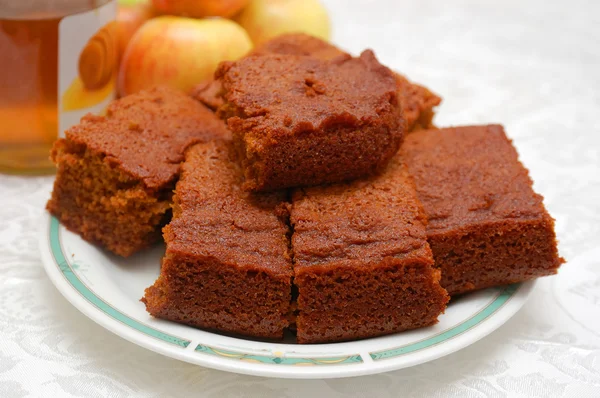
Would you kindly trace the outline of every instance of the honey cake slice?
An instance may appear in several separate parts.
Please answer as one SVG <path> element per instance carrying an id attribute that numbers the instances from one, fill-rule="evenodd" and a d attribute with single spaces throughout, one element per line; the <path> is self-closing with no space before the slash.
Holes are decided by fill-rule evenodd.
<path id="1" fill-rule="evenodd" d="M 81 119 L 81 123 L 66 131 L 66 138 L 58 140 L 53 147 L 51 156 L 58 169 L 51 198 L 46 208 L 69 229 L 81 235 L 85 240 L 96 243 L 121 256 L 128 256 L 160 240 L 160 230 L 170 217 L 170 205 L 172 192 L 179 173 L 179 166 L 186 148 L 195 143 L 212 139 L 228 137 L 229 132 L 220 120 L 208 109 L 182 92 L 167 88 L 155 88 L 114 101 L 107 107 L 106 116 L 88 115 Z"/>
<path id="2" fill-rule="evenodd" d="M 224 103 L 216 113 L 228 122 L 245 175 L 244 189 L 252 191 L 264 191 L 345 181 L 373 174 L 383 170 L 400 145 L 403 132 L 394 76 L 390 70 L 379 63 L 371 51 L 366 51 L 357 58 L 346 56 L 329 62 L 311 57 L 273 54 L 247 57 L 233 63 L 222 63 L 214 76 L 222 82 Z"/>
<path id="3" fill-rule="evenodd" d="M 558 254 L 553 220 L 544 207 L 541 195 L 535 193 L 527 170 L 518 159 L 518 154 L 500 125 L 484 125 L 420 131 L 408 136 L 401 149 L 401 154 L 415 182 L 418 194 L 428 218 L 427 234 L 437 267 L 442 271 L 442 285 L 453 295 L 493 286 L 525 281 L 542 276 L 555 274 L 558 268 L 564 261 Z"/>
<path id="4" fill-rule="evenodd" d="M 148 288 L 143 299 L 148 312 L 153 316 L 202 328 L 250 336 L 275 339 L 282 338 L 284 329 L 290 324 L 290 312 L 292 269 L 290 256 L 286 208 L 282 205 L 286 193 L 250 194 L 240 189 L 241 173 L 236 164 L 229 157 L 228 143 L 219 141 L 198 144 L 188 150 L 180 179 L 175 189 L 173 219 L 164 229 L 166 252 L 159 277 L 154 285 Z"/>
<path id="5" fill-rule="evenodd" d="M 425 217 L 406 169 L 396 156 L 384 174 L 367 180 L 358 180 L 351 183 L 298 189 L 293 193 L 290 216 L 293 233 L 291 241 L 294 261 L 294 284 L 297 288 L 297 338 L 299 343 L 323 343 L 367 338 L 432 325 L 444 310 L 449 297 L 439 283 L 440 273 L 433 265 L 433 257 L 426 239 Z"/>

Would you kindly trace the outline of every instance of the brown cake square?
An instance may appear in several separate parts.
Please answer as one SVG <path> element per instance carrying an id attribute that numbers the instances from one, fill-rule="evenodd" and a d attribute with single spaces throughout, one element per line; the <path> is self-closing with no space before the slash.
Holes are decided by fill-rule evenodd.
<path id="1" fill-rule="evenodd" d="M 368 180 L 359 180 L 345 184 L 298 189 L 293 194 L 290 216 L 293 231 L 292 248 L 294 259 L 294 283 L 298 290 L 297 307 L 297 338 L 299 343 L 318 343 L 358 339 L 393 333 L 434 324 L 445 308 L 449 296 L 439 283 L 441 273 L 433 267 L 433 257 L 426 239 L 425 217 L 416 196 L 414 186 L 405 168 L 396 156 L 384 174 Z"/>
<path id="2" fill-rule="evenodd" d="M 396 83 L 402 110 L 402 118 L 405 123 L 405 132 L 421 129 L 433 128 L 434 108 L 441 103 L 441 98 L 425 87 L 409 81 L 406 77 L 396 72 Z M 274 54 L 304 55 L 326 60 L 330 60 L 334 58 L 348 54 L 330 43 L 309 35 L 300 33 L 282 34 L 256 48 L 251 54 L 257 55 Z M 224 103 L 221 95 L 221 83 L 217 80 L 211 80 L 198 85 L 194 90 L 192 95 L 211 109 L 215 110 Z"/>
<path id="3" fill-rule="evenodd" d="M 224 104 L 218 109 L 218 115 L 227 120 L 245 175 L 244 189 L 252 191 L 265 191 L 289 187 L 304 186 L 345 181 L 376 173 L 385 167 L 400 145 L 403 132 L 394 76 L 391 71 L 379 63 L 371 51 L 366 51 L 358 58 L 345 57 L 327 61 L 305 56 L 283 55 L 250 56 L 233 63 L 222 63 L 214 76 L 222 82 Z"/>
<path id="4" fill-rule="evenodd" d="M 290 324 L 292 269 L 289 253 L 288 228 L 284 220 L 287 216 L 284 206 L 285 193 L 251 194 L 240 189 L 241 173 L 236 163 L 229 159 L 228 144 L 220 140 L 196 145 L 188 150 L 180 179 L 176 186 L 172 222 L 164 228 L 164 237 L 167 247 L 159 278 L 154 285 L 148 288 L 143 299 L 148 312 L 154 316 L 202 328 L 265 338 L 282 338 L 284 329 Z"/>
<path id="5" fill-rule="evenodd" d="M 427 234 L 437 267 L 442 271 L 442 285 L 453 295 L 497 285 L 510 284 L 557 273 L 557 269 L 564 260 L 558 256 L 553 220 L 544 207 L 541 196 L 534 192 L 528 172 L 518 159 L 518 154 L 505 134 L 502 125 L 490 125 L 451 128 L 415 132 L 406 138 L 401 150 L 401 154 L 415 182 L 418 194 L 428 218 Z"/>
<path id="6" fill-rule="evenodd" d="M 300 55 L 310 56 L 324 60 L 328 60 L 341 56 L 349 54 L 328 42 L 316 37 L 302 33 L 287 33 L 276 37 L 260 45 L 253 50 L 251 54 L 258 54 L 262 55 L 271 54 L 277 54 Z"/>
<path id="7" fill-rule="evenodd" d="M 229 133 L 223 123 L 209 110 L 188 96 L 178 91 L 166 88 L 157 88 L 123 98 L 110 104 L 105 116 L 85 116 L 80 124 L 68 130 L 65 139 L 57 140 L 52 151 L 52 158 L 58 168 L 52 196 L 46 208 L 60 219 L 61 223 L 87 240 L 101 245 L 120 256 L 127 256 L 160 240 L 160 229 L 170 218 L 170 201 L 185 149 L 194 143 L 211 139 L 227 137 Z"/>

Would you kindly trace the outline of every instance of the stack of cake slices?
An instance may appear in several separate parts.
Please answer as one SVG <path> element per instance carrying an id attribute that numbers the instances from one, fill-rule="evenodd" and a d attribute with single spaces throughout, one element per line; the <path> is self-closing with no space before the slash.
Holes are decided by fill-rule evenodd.
<path id="1" fill-rule="evenodd" d="M 501 125 L 437 128 L 432 125 L 433 108 L 441 102 L 438 96 L 380 64 L 370 49 L 355 57 L 311 36 L 296 34 L 275 38 L 239 61 L 221 63 L 213 80 L 197 86 L 191 96 L 172 89 L 156 88 L 113 101 L 105 116 L 87 116 L 54 145 L 52 157 L 59 169 L 48 209 L 69 229 L 117 254 L 129 257 L 163 238 L 167 247 L 158 278 L 142 298 L 150 315 L 209 330 L 268 339 L 281 339 L 287 329 L 295 332 L 298 343 L 338 342 L 383 335 L 435 324 L 452 296 L 493 286 L 509 284 L 556 273 L 563 260 L 558 255 L 553 222 Z"/>

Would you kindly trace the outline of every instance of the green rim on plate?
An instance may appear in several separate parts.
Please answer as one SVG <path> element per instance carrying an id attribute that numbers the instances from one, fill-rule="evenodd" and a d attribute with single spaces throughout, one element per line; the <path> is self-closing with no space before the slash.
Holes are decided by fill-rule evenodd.
<path id="1" fill-rule="evenodd" d="M 55 263 L 68 283 L 84 298 L 107 316 L 134 330 L 156 339 L 185 349 L 190 345 L 191 341 L 160 331 L 121 312 L 107 303 L 99 297 L 77 276 L 63 251 L 60 235 L 60 224 L 57 218 L 52 215 L 50 223 L 49 240 L 52 256 Z M 378 351 L 370 352 L 370 360 L 377 361 L 394 358 L 417 351 L 423 350 L 454 338 L 475 327 L 503 307 L 519 289 L 522 284 L 513 284 L 500 289 L 495 299 L 477 313 L 460 323 L 429 338 L 401 346 Z M 364 362 L 360 354 L 334 357 L 290 357 L 281 352 L 275 352 L 271 355 L 258 355 L 253 353 L 236 351 L 210 346 L 203 344 L 198 344 L 193 351 L 202 355 L 211 355 L 238 361 L 246 361 L 274 365 L 338 365 L 359 364 Z"/>

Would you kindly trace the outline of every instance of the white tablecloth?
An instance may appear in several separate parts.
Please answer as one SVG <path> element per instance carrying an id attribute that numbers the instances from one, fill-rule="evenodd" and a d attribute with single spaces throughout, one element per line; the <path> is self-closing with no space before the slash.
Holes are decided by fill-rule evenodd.
<path id="1" fill-rule="evenodd" d="M 427 364 L 380 375 L 334 380 L 277 380 L 231 374 L 179 362 L 142 349 L 106 331 L 74 309 L 50 283 L 43 270 L 37 248 L 40 221 L 53 178 L 0 176 L 0 397 L 123 397 L 128 396 L 153 397 L 188 396 L 225 397 L 360 397 L 418 396 L 439 397 L 600 397 L 600 2 L 591 0 L 413 1 L 406 0 L 372 1 L 331 0 L 326 2 L 334 21 L 334 42 L 354 52 L 371 46 L 383 62 L 435 90 L 445 98 L 437 118 L 439 125 L 497 122 L 505 124 L 548 207 L 555 218 L 561 253 L 568 261 L 558 276 L 542 279 L 526 305 L 514 318 L 488 337 L 459 352 Z"/>

